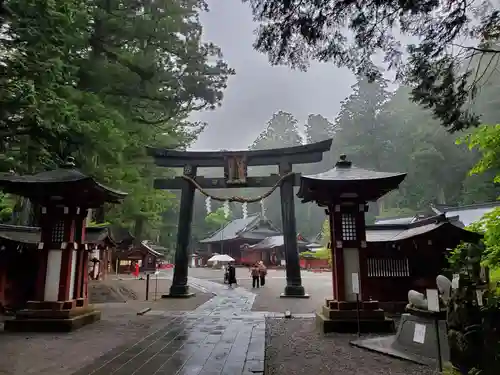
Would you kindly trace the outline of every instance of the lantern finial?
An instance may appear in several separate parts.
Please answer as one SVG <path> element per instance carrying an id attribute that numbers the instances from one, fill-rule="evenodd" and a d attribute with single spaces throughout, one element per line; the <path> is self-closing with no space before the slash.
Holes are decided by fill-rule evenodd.
<path id="1" fill-rule="evenodd" d="M 65 161 L 61 166 L 61 168 L 68 169 L 76 168 L 75 167 L 75 158 L 71 156 L 68 156 Z"/>
<path id="2" fill-rule="evenodd" d="M 351 161 L 347 160 L 347 156 L 345 154 L 341 154 L 339 158 L 339 160 L 335 165 L 335 167 L 346 168 L 350 168 L 352 164 Z"/>

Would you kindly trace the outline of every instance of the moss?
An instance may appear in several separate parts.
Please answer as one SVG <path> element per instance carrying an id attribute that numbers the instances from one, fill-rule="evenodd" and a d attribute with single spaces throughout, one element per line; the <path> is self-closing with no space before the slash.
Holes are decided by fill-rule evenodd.
<path id="1" fill-rule="evenodd" d="M 112 223 L 107 222 L 103 223 L 99 223 L 91 222 L 91 223 L 87 225 L 87 227 L 100 228 L 102 227 L 103 228 L 108 226 Z"/>

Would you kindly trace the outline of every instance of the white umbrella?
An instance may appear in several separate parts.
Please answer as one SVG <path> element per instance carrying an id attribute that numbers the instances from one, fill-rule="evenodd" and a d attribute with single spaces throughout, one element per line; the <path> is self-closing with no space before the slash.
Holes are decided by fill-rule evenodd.
<path id="1" fill-rule="evenodd" d="M 209 262 L 233 262 L 234 260 L 233 258 L 226 254 L 222 254 L 220 255 L 215 255 L 211 257 L 208 261 Z"/>

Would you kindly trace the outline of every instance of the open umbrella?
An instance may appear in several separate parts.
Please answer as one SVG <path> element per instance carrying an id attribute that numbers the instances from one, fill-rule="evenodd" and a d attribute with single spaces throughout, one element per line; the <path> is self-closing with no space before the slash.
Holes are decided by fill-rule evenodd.
<path id="1" fill-rule="evenodd" d="M 215 255 L 208 259 L 208 262 L 234 262 L 234 259 L 228 255 L 226 254 L 223 254 L 219 255 Z"/>

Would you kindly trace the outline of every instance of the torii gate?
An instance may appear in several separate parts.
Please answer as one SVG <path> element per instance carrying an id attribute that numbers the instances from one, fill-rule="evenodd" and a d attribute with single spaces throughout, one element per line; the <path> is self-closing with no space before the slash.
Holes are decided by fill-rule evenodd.
<path id="1" fill-rule="evenodd" d="M 154 185 L 156 189 L 181 189 L 182 193 L 181 197 L 173 280 L 169 293 L 164 297 L 183 298 L 192 296 L 187 282 L 189 257 L 188 250 L 193 212 L 194 196 L 196 188 L 206 194 L 205 189 L 244 188 L 255 188 L 270 187 L 272 192 L 279 186 L 280 190 L 282 218 L 286 264 L 286 285 L 282 297 L 309 298 L 302 285 L 297 244 L 293 186 L 300 186 L 300 175 L 292 171 L 293 164 L 302 164 L 320 162 L 323 157 L 323 153 L 330 150 L 332 139 L 311 144 L 284 148 L 261 150 L 221 151 L 183 151 L 167 149 L 153 148 L 148 149 L 149 155 L 153 157 L 157 166 L 173 168 L 183 168 L 183 176 L 167 179 L 155 179 Z M 247 166 L 271 166 L 278 165 L 279 174 L 271 174 L 267 176 L 247 176 Z M 224 177 L 209 178 L 197 175 L 197 167 L 224 167 Z M 232 201 L 245 202 L 241 198 L 234 197 L 227 200 Z"/>

